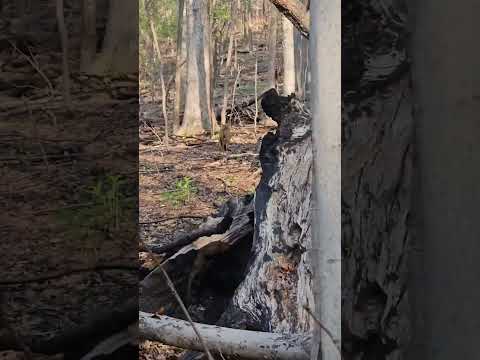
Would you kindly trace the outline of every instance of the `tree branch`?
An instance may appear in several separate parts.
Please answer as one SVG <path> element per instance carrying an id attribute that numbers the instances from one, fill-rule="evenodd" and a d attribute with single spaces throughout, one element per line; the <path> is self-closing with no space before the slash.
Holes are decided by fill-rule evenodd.
<path id="1" fill-rule="evenodd" d="M 298 0 L 270 0 L 271 3 L 290 21 L 305 38 L 309 39 L 310 27 L 310 16 L 306 6 L 302 2 Z"/>
<path id="2" fill-rule="evenodd" d="M 271 333 L 234 329 L 210 325 L 195 323 L 195 327 L 199 330 L 204 341 L 209 348 L 225 356 L 236 356 L 247 359 L 309 360 L 310 337 L 303 334 L 292 335 Z M 199 351 L 204 351 L 192 327 L 188 322 L 170 317 L 139 312 L 139 332 L 141 338 L 177 347 Z"/>

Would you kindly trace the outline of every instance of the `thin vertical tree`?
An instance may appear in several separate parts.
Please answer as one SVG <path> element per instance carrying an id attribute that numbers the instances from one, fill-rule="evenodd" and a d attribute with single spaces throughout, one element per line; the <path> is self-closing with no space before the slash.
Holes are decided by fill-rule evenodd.
<path id="1" fill-rule="evenodd" d="M 97 35 L 96 28 L 96 0 L 82 0 L 82 27 L 81 50 L 81 54 L 80 67 L 81 71 L 87 72 L 95 58 L 96 54 Z"/>
<path id="2" fill-rule="evenodd" d="M 225 65 L 224 78 L 224 86 L 223 103 L 221 113 L 221 123 L 222 125 L 226 124 L 226 115 L 228 99 L 229 77 L 232 71 L 231 67 L 233 50 L 234 46 L 234 37 L 235 25 L 233 19 L 236 15 L 237 8 L 236 7 L 236 2 L 232 0 L 231 6 L 229 28 L 228 27 L 229 38 L 226 63 Z"/>
<path id="3" fill-rule="evenodd" d="M 341 0 L 321 1 L 316 0 L 311 5 L 311 24 L 310 41 L 312 72 L 312 113 L 313 169 L 313 198 L 314 208 L 312 212 L 313 240 L 312 263 L 314 264 L 316 281 L 314 287 L 314 296 L 318 320 L 332 335 L 336 345 L 325 331 L 320 331 L 320 343 L 312 349 L 311 360 L 324 359 L 332 360 L 340 358 L 338 351 L 341 339 L 341 25 Z"/>
<path id="4" fill-rule="evenodd" d="M 65 106 L 68 111 L 71 111 L 72 108 L 71 91 L 70 70 L 68 56 L 69 58 L 68 43 L 68 36 L 67 29 L 65 24 L 64 9 L 64 4 L 63 0 L 56 0 L 56 15 L 59 33 L 61 42 L 62 52 L 62 62 L 63 94 Z"/>
<path id="5" fill-rule="evenodd" d="M 269 24 L 268 41 L 269 61 L 268 65 L 267 86 L 270 88 L 277 88 L 277 32 L 278 22 L 279 16 L 276 7 L 271 4 L 269 6 Z"/>
<path id="6" fill-rule="evenodd" d="M 174 117 L 173 127 L 175 132 L 180 127 L 180 114 L 183 109 L 184 101 L 184 88 L 183 84 L 184 80 L 184 72 L 185 66 L 183 65 L 186 60 L 185 57 L 185 28 L 184 24 L 185 20 L 185 0 L 178 0 L 177 23 L 176 48 L 176 62 L 175 85 L 175 94 Z"/>

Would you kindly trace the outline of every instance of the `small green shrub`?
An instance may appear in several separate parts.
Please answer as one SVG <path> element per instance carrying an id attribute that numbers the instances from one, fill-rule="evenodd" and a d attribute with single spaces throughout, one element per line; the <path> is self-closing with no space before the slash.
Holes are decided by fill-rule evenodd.
<path id="1" fill-rule="evenodd" d="M 120 225 L 127 215 L 130 218 L 136 202 L 134 197 L 127 197 L 125 189 L 125 180 L 122 180 L 120 176 L 107 176 L 98 180 L 94 185 L 83 190 L 79 195 L 80 201 L 83 205 L 76 207 L 61 210 L 57 213 L 60 222 L 69 227 L 69 232 L 76 236 L 87 237 L 97 233 L 111 234 L 120 229 Z"/>
<path id="2" fill-rule="evenodd" d="M 193 180 L 189 177 L 184 177 L 176 181 L 174 190 L 168 191 L 163 193 L 162 196 L 165 200 L 171 203 L 172 205 L 177 206 L 183 205 L 190 201 L 193 196 L 197 193 L 197 189 L 193 183 Z"/>

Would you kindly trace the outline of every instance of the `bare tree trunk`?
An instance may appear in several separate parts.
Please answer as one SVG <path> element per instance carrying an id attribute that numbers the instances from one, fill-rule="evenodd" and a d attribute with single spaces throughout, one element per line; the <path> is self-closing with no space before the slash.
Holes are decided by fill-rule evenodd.
<path id="1" fill-rule="evenodd" d="M 70 74 L 68 54 L 68 37 L 67 30 L 65 25 L 64 12 L 64 4 L 63 0 L 56 0 L 56 11 L 58 27 L 61 41 L 62 51 L 62 61 L 63 83 L 63 93 L 66 110 L 70 111 L 72 109 L 71 90 L 70 78 Z"/>
<path id="2" fill-rule="evenodd" d="M 154 51 L 157 59 L 160 64 L 162 60 L 161 56 L 162 56 L 159 44 L 155 27 L 152 18 L 152 14 L 147 14 L 148 18 L 149 26 L 151 34 Z"/>
<path id="3" fill-rule="evenodd" d="M 301 99 L 305 99 L 308 87 L 309 71 L 309 51 L 308 40 L 303 37 L 296 29 L 295 31 L 295 54 L 296 76 L 296 95 Z"/>
<path id="4" fill-rule="evenodd" d="M 138 0 L 132 0 L 128 1 L 120 0 L 110 0 L 110 7 L 106 33 L 102 51 L 97 57 L 93 65 L 91 71 L 98 74 L 102 74 L 111 72 L 116 73 L 134 73 L 138 71 Z M 129 18 L 129 22 L 124 20 Z"/>
<path id="5" fill-rule="evenodd" d="M 277 63 L 276 59 L 277 55 L 277 39 L 278 17 L 278 12 L 275 7 L 271 6 L 270 13 L 268 40 L 269 60 L 267 82 L 267 86 L 270 88 L 277 88 Z"/>
<path id="6" fill-rule="evenodd" d="M 234 42 L 234 24 L 233 19 L 229 25 L 229 41 L 228 45 L 227 58 L 225 66 L 224 75 L 223 101 L 221 115 L 221 124 L 224 125 L 226 124 L 226 113 L 228 102 L 229 77 L 231 73 L 231 67 L 232 57 Z M 233 17 L 236 12 L 236 5 L 234 0 L 231 6 L 231 13 Z"/>
<path id="7" fill-rule="evenodd" d="M 305 99 L 307 91 L 309 67 L 308 68 L 309 60 L 309 42 L 295 27 L 294 32 L 294 40 L 295 56 L 296 78 L 296 93 L 297 97 L 301 99 Z M 304 5 L 307 1 L 309 4 L 309 0 L 303 0 Z"/>
<path id="8" fill-rule="evenodd" d="M 254 131 L 255 137 L 257 134 L 257 120 L 259 111 L 258 106 L 258 59 L 256 55 L 255 60 L 255 72 L 254 81 L 255 101 L 255 107 L 254 126 Z"/>
<path id="9" fill-rule="evenodd" d="M 168 146 L 169 144 L 169 130 L 168 125 L 169 127 L 168 117 L 167 106 L 166 106 L 168 99 L 168 91 L 165 83 L 163 71 L 163 65 L 164 64 L 160 63 L 160 77 L 162 92 L 162 109 L 164 120 L 164 133 L 165 145 Z"/>
<path id="10" fill-rule="evenodd" d="M 207 30 L 205 13 L 206 5 L 205 0 L 187 0 L 188 34 L 187 59 L 187 87 L 185 109 L 183 120 L 181 127 L 177 129 L 176 134 L 182 136 L 189 136 L 201 134 L 207 131 L 211 130 L 211 113 L 209 107 L 209 96 L 208 89 L 210 85 L 210 81 L 208 77 L 210 66 L 207 62 L 210 57 L 209 52 L 205 48 L 205 41 L 206 37 L 205 32 Z"/>
<path id="11" fill-rule="evenodd" d="M 212 41 L 213 40 L 210 19 L 210 4 L 211 0 L 205 0 L 200 10 L 201 14 L 204 32 L 203 31 L 204 39 L 203 37 L 204 57 L 205 78 L 206 98 L 207 102 L 206 104 L 209 124 L 207 128 L 211 130 L 212 136 L 215 129 L 216 121 L 213 109 L 213 91 L 214 93 L 213 82 L 214 71 L 213 64 L 213 52 L 212 50 L 215 45 Z"/>
<path id="12" fill-rule="evenodd" d="M 94 60 L 96 53 L 97 36 L 96 29 L 96 0 L 82 0 L 82 28 L 81 59 L 80 70 L 86 72 L 89 68 Z"/>
<path id="13" fill-rule="evenodd" d="M 183 25 L 185 21 L 185 0 L 178 0 L 177 26 L 176 63 L 175 88 L 175 96 L 174 119 L 173 125 L 174 129 L 174 132 L 179 128 L 181 119 L 180 118 L 180 114 L 183 109 L 184 101 L 184 88 L 183 84 L 184 80 L 184 72 L 185 66 L 182 66 L 183 62 L 186 61 L 184 51 L 183 52 L 184 44 L 184 34 L 185 30 Z"/>
<path id="14" fill-rule="evenodd" d="M 248 1 L 247 16 L 247 29 L 248 43 L 249 51 L 252 52 L 253 52 L 253 36 L 252 23 L 253 19 L 252 12 L 252 1 Z"/>
<path id="15" fill-rule="evenodd" d="M 283 54 L 283 91 L 285 95 L 289 95 L 295 92 L 296 86 L 296 72 L 295 61 L 294 38 L 294 28 L 290 21 L 284 17 L 282 18 L 283 32 L 283 48 L 282 46 Z"/>
<path id="16" fill-rule="evenodd" d="M 313 174 L 313 186 L 314 210 L 312 216 L 313 237 L 312 252 L 312 261 L 315 271 L 314 294 L 316 313 L 320 323 L 332 333 L 336 343 L 335 345 L 324 330 L 320 331 L 320 351 L 313 345 L 311 359 L 341 359 L 337 349 L 341 344 L 341 256 L 341 216 L 342 212 L 341 197 L 341 148 L 342 119 L 341 109 L 341 0 L 315 1 L 312 8 L 311 54 L 313 85 L 311 100 L 312 110 Z"/>

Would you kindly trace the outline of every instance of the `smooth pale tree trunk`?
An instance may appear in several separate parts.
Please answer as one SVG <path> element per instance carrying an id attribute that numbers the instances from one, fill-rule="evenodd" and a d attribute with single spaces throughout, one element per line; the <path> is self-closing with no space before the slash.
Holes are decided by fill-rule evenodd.
<path id="1" fill-rule="evenodd" d="M 313 238 L 312 261 L 315 271 L 314 295 L 317 317 L 321 324 L 326 327 L 333 336 L 335 344 L 325 331 L 320 331 L 320 347 L 312 346 L 311 360 L 329 359 L 327 360 L 341 359 L 337 348 L 341 343 L 341 174 L 341 7 L 341 0 L 320 1 L 316 0 L 311 7 L 312 20 L 310 39 L 312 74 L 312 94 L 311 98 L 312 112 L 313 172 L 313 207 L 312 216 Z"/>
<path id="2" fill-rule="evenodd" d="M 81 60 L 80 67 L 81 71 L 87 71 L 91 65 L 95 57 L 96 53 L 97 36 L 96 31 L 96 0 L 82 0 L 82 28 L 81 51 Z"/>
<path id="3" fill-rule="evenodd" d="M 480 249 L 480 223 L 478 217 L 478 207 L 480 203 L 480 104 L 478 96 L 480 92 L 480 78 L 478 74 L 480 51 L 476 45 L 479 24 L 474 15 L 479 11 L 478 2 L 470 1 L 423 0 L 416 2 L 413 38 L 413 85 L 417 108 L 414 115 L 417 126 L 416 137 L 418 149 L 418 159 L 419 183 L 416 206 L 418 222 L 417 235 L 417 246 L 424 252 L 417 252 L 413 262 L 417 271 L 423 265 L 425 273 L 414 272 L 414 299 L 423 301 L 423 308 L 417 309 L 415 339 L 410 359 L 417 360 L 477 359 L 480 324 L 480 288 L 478 284 Z"/>
<path id="4" fill-rule="evenodd" d="M 296 72 L 295 61 L 294 38 L 294 28 L 291 22 L 287 18 L 283 17 L 282 19 L 283 31 L 283 70 L 284 74 L 283 81 L 283 87 L 284 95 L 289 95 L 295 92 L 296 84 Z"/>
<path id="5" fill-rule="evenodd" d="M 131 0 L 127 1 L 121 0 L 110 0 L 109 6 L 110 6 L 106 33 L 103 48 L 101 52 L 97 57 L 91 67 L 90 72 L 98 74 L 111 73 L 134 73 L 138 71 L 138 0 Z"/>
<path id="6" fill-rule="evenodd" d="M 180 136 L 192 136 L 201 134 L 211 129 L 209 103 L 209 92 L 210 81 L 208 77 L 209 73 L 209 63 L 205 63 L 211 58 L 205 49 L 206 14 L 206 0 L 187 0 L 188 32 L 187 59 L 187 83 L 184 118 L 181 127 L 177 129 L 176 134 Z"/>

